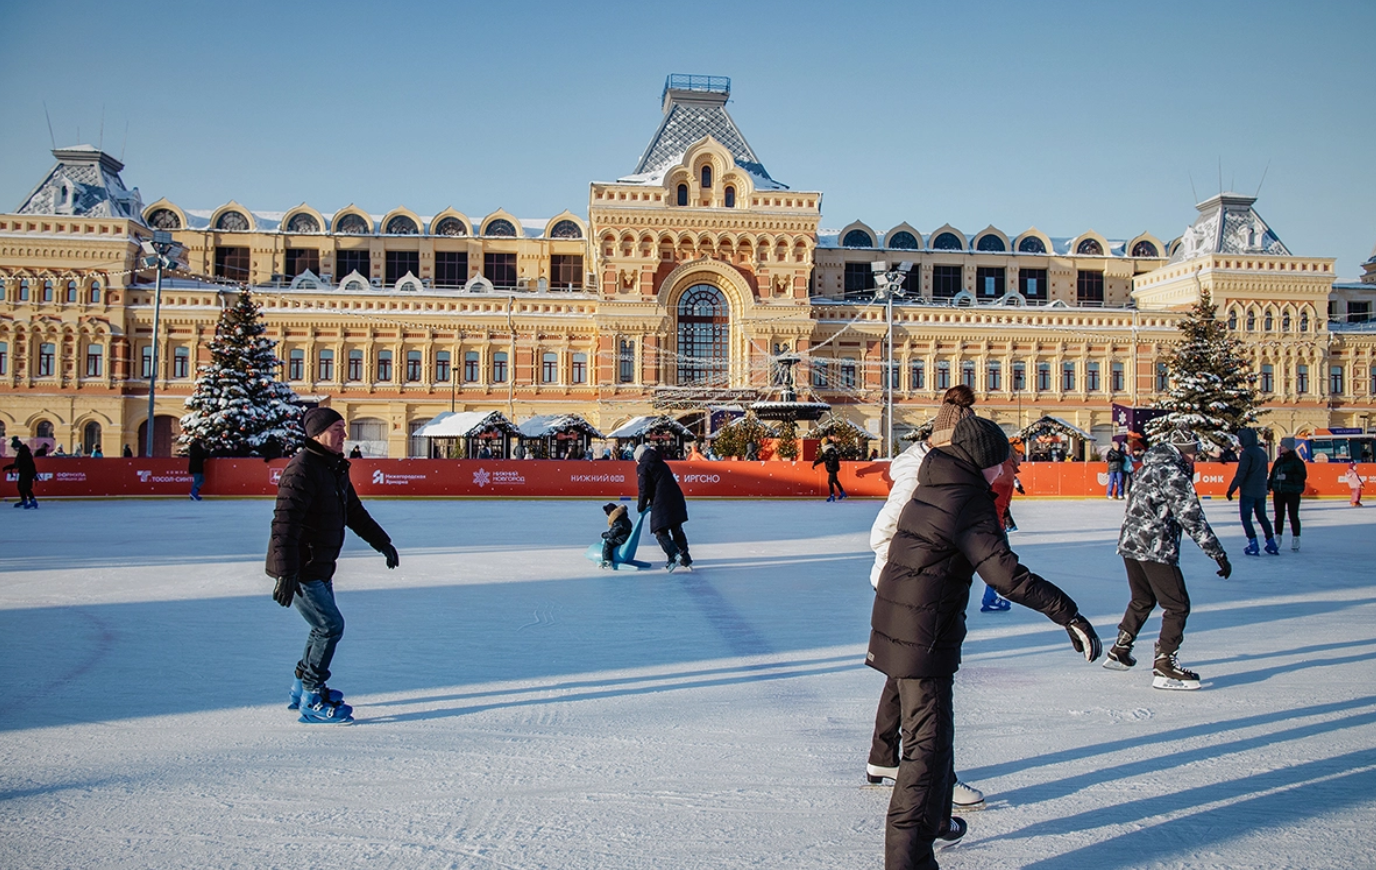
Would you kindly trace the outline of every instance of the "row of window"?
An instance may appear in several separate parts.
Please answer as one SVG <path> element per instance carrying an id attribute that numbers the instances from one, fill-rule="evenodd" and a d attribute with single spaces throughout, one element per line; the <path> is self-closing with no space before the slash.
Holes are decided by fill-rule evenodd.
<path id="1" fill-rule="evenodd" d="M 929 383 L 927 361 L 913 359 L 908 365 L 908 391 L 947 390 L 956 381 L 975 390 L 980 388 L 975 362 L 971 360 L 960 361 L 957 371 L 949 361 L 938 361 Z M 857 362 L 852 359 L 843 359 L 833 362 L 815 358 L 812 362 L 812 386 L 820 388 L 854 389 L 856 385 Z M 1024 362 L 1013 362 L 1005 386 L 1004 365 L 997 360 L 985 363 L 983 390 L 1020 392 L 1028 389 L 1028 365 Z M 1086 363 L 1083 388 L 1087 392 L 1102 392 L 1105 387 L 1101 362 Z M 1060 391 L 1073 393 L 1079 386 L 1078 363 L 1064 360 L 1060 370 Z M 1053 371 L 1051 362 L 1038 362 L 1034 369 L 1036 392 L 1052 391 Z M 1108 370 L 1107 389 L 1111 392 L 1126 391 L 1126 376 L 1123 362 L 1112 362 Z M 889 386 L 897 391 L 903 389 L 900 373 L 904 367 L 896 361 L 889 371 Z M 1168 390 L 1166 372 L 1163 366 L 1158 373 L 1157 390 Z"/>
<path id="2" fill-rule="evenodd" d="M 870 263 L 848 263 L 844 264 L 844 291 L 846 299 L 867 299 L 876 290 L 875 274 Z M 933 265 L 932 270 L 932 299 L 952 299 L 963 290 L 963 267 L 956 265 Z M 1006 269 L 999 267 L 977 267 L 974 294 L 977 300 L 997 300 L 1006 294 Z M 1020 269 L 1018 273 L 1018 292 L 1028 301 L 1035 304 L 1048 302 L 1049 298 L 1048 270 L 1043 269 Z M 1077 301 L 1084 305 L 1102 305 L 1104 301 L 1104 272 L 1084 270 L 1077 274 Z M 906 295 L 920 296 L 919 270 L 913 269 L 906 276 L 902 286 Z"/>
<path id="3" fill-rule="evenodd" d="M 1276 319 L 1275 314 L 1268 310 L 1261 317 L 1262 331 L 1267 332 L 1275 331 Z M 1257 330 L 1258 320 L 1256 311 L 1249 310 L 1245 317 L 1245 331 L 1253 332 Z M 1292 314 L 1288 311 L 1283 311 L 1279 319 L 1281 332 L 1289 332 L 1292 328 Z M 1308 332 L 1310 327 L 1310 319 L 1307 311 L 1301 311 L 1298 318 L 1298 327 L 1300 332 Z M 1237 310 L 1231 310 L 1228 316 L 1227 325 L 1229 330 L 1236 331 L 1239 325 L 1239 319 Z"/>
<path id="4" fill-rule="evenodd" d="M 930 250 L 964 251 L 966 246 L 965 240 L 951 232 L 942 232 L 930 240 Z M 920 250 L 921 246 L 917 237 L 912 232 L 900 231 L 886 239 L 886 248 L 896 250 Z M 973 250 L 980 252 L 1001 253 L 1008 251 L 1003 237 L 987 232 L 976 240 Z M 844 248 L 878 248 L 874 238 L 864 230 L 853 229 L 841 240 Z M 1048 249 L 1042 239 L 1035 236 L 1026 236 L 1018 242 L 1017 249 L 1019 253 L 1046 254 Z M 1105 252 L 1102 244 L 1094 238 L 1084 238 L 1076 245 L 1075 254 L 1087 256 L 1102 256 Z M 1132 247 L 1131 257 L 1159 258 L 1160 253 L 1156 245 L 1149 241 L 1141 240 Z"/>
<path id="5" fill-rule="evenodd" d="M 425 380 L 424 354 L 419 350 L 406 350 L 403 366 L 398 373 L 393 350 L 379 350 L 373 355 L 371 372 L 365 371 L 365 353 L 360 348 L 347 351 L 342 372 L 344 382 L 363 382 L 369 373 L 373 383 L 391 382 L 399 372 L 402 382 L 415 383 Z M 315 358 L 315 381 L 334 381 L 336 377 L 336 355 L 333 349 L 320 349 Z M 488 383 L 505 384 L 509 377 L 509 356 L 506 351 L 492 352 L 488 364 Z M 307 376 L 305 350 L 294 349 L 289 351 L 285 367 L 286 381 L 305 381 Z M 540 384 L 560 384 L 559 353 L 547 352 L 540 355 Z M 462 361 L 461 380 L 466 383 L 482 382 L 482 361 L 479 351 L 466 351 Z M 452 357 L 450 351 L 436 351 L 433 362 L 433 383 L 449 383 L 454 375 Z M 570 360 L 568 382 L 572 385 L 586 384 L 588 376 L 587 353 L 573 353 Z"/>
<path id="6" fill-rule="evenodd" d="M 339 234 L 354 235 L 373 235 L 374 227 L 371 218 L 351 211 L 335 216 L 332 231 Z M 285 232 L 297 234 L 321 233 L 321 223 L 313 214 L 299 211 L 287 218 L 282 227 Z M 232 209 L 223 212 L 216 218 L 214 230 L 237 232 L 251 231 L 251 222 L 246 214 Z M 452 216 L 445 216 L 430 227 L 430 236 L 463 237 L 469 235 L 469 227 L 464 221 Z M 183 229 L 182 222 L 177 213 L 168 208 L 158 208 L 148 214 L 148 224 L 156 229 L 173 231 Z M 395 215 L 381 229 L 384 235 L 421 235 L 421 225 L 407 215 Z M 515 237 L 519 234 L 514 224 L 507 219 L 495 218 L 482 227 L 482 234 L 491 237 Z M 582 239 L 582 230 L 576 222 L 569 220 L 560 220 L 550 230 L 550 239 Z"/>
<path id="7" fill-rule="evenodd" d="M 706 192 L 713 189 L 713 174 L 711 165 L 702 165 L 700 172 L 700 188 Z M 728 184 L 724 189 L 723 200 L 725 208 L 736 208 L 737 201 L 736 188 Z M 676 205 L 685 206 L 689 205 L 689 189 L 687 184 L 679 183 L 676 189 Z"/>
<path id="8" fill-rule="evenodd" d="M 468 252 L 436 251 L 431 284 L 436 287 L 456 288 L 464 286 L 470 278 Z M 216 276 L 233 282 L 247 283 L 252 279 L 250 248 L 221 246 L 215 249 L 214 267 Z M 583 284 L 583 257 L 579 255 L 551 255 L 548 284 L 553 289 L 581 288 Z M 513 253 L 489 253 L 484 253 L 482 274 L 496 287 L 517 287 L 517 255 Z M 394 285 L 408 274 L 419 277 L 421 272 L 419 251 L 386 251 L 384 265 L 384 281 L 389 286 Z M 291 280 L 309 271 L 317 276 L 322 274 L 320 249 L 286 249 L 283 277 Z M 334 274 L 340 278 L 355 271 L 368 278 L 372 273 L 371 252 L 367 250 L 340 250 L 335 252 Z"/>
<path id="9" fill-rule="evenodd" d="M 9 291 L 9 299 L 13 302 L 28 302 L 51 303 L 59 301 L 66 304 L 77 304 L 83 297 L 83 292 L 78 282 L 74 280 L 66 280 L 17 278 L 6 281 Z M 84 290 L 84 299 L 89 304 L 100 304 L 102 288 L 99 281 L 94 281 Z"/>

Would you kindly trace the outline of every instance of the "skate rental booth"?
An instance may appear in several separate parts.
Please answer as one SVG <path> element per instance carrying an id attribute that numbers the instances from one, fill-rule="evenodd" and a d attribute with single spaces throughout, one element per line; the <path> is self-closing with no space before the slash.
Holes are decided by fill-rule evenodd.
<path id="1" fill-rule="evenodd" d="M 570 461 L 371 459 L 351 459 L 351 480 L 363 497 L 568 498 L 629 499 L 637 496 L 637 465 L 631 461 Z M 185 458 L 56 458 L 37 458 L 36 498 L 187 497 L 192 483 Z M 807 461 L 764 461 L 674 461 L 669 464 L 687 498 L 826 498 L 826 472 Z M 1102 498 L 1108 478 L 1106 462 L 1046 462 L 1022 464 L 1019 475 L 1028 497 Z M 203 497 L 273 497 L 287 460 L 207 459 Z M 852 498 L 885 498 L 891 486 L 888 461 L 843 461 L 839 479 Z M 1305 497 L 1350 498 L 1346 463 L 1309 464 Z M 1194 486 L 1203 498 L 1223 498 L 1236 470 L 1236 463 L 1197 463 Z M 17 474 L 9 470 L 0 489 L 3 499 L 17 499 Z M 1376 476 L 1376 463 L 1358 464 L 1359 474 L 1368 482 Z"/>

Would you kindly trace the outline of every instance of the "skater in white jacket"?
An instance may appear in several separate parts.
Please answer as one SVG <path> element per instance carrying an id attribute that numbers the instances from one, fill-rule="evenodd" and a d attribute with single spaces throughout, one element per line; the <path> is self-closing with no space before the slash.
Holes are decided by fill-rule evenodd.
<path id="1" fill-rule="evenodd" d="M 932 447 L 949 444 L 956 421 L 973 415 L 974 396 L 972 389 L 958 384 L 945 393 L 929 440 L 917 442 L 894 458 L 890 466 L 891 490 L 871 528 L 870 545 L 876 556 L 870 575 L 871 585 L 877 589 L 880 575 L 886 563 L 889 545 L 896 531 L 899 517 L 903 509 L 912 498 L 918 484 L 918 472 L 925 457 Z M 897 776 L 901 738 L 901 713 L 897 680 L 886 679 L 876 714 L 874 732 L 866 770 L 868 782 L 879 785 L 884 779 L 895 780 Z M 956 779 L 951 805 L 958 809 L 978 809 L 984 805 L 984 793 Z"/>

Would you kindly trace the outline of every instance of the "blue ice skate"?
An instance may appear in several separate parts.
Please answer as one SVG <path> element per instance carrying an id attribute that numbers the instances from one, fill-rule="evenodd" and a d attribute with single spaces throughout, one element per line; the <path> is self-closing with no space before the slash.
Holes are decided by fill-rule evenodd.
<path id="1" fill-rule="evenodd" d="M 640 514 L 627 541 L 614 550 L 612 563 L 608 567 L 614 570 L 643 570 L 652 567 L 650 563 L 634 559 L 637 549 L 642 527 L 651 512 L 647 511 Z M 585 554 L 586 558 L 597 563 L 602 564 L 602 543 L 595 543 L 588 548 Z"/>
<path id="2" fill-rule="evenodd" d="M 295 678 L 289 692 L 289 702 L 287 710 L 295 710 L 299 709 L 302 696 L 304 691 L 301 678 Z M 329 689 L 329 698 L 332 703 L 337 705 L 343 702 L 343 694 L 340 690 Z"/>
<path id="3" fill-rule="evenodd" d="M 315 692 L 306 692 L 302 697 L 300 704 L 300 713 L 299 722 L 309 724 L 349 724 L 353 722 L 352 709 L 349 705 L 331 703 Z"/>

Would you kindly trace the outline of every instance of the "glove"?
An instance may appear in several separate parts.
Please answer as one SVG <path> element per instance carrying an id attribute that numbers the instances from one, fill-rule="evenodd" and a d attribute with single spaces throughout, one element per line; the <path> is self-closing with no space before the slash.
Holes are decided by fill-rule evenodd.
<path id="1" fill-rule="evenodd" d="M 1226 555 L 1222 555 L 1216 560 L 1219 567 L 1217 575 L 1226 580 L 1231 576 L 1232 571 L 1232 567 Z"/>
<path id="2" fill-rule="evenodd" d="M 1226 493 L 1226 498 L 1229 502 L 1233 500 L 1233 493 L 1234 492 L 1230 491 Z"/>
<path id="3" fill-rule="evenodd" d="M 1019 494 L 1025 494 L 1025 490 L 1019 479 L 1015 478 L 1014 483 L 1014 487 Z"/>
<path id="4" fill-rule="evenodd" d="M 384 555 L 387 569 L 395 569 L 399 564 L 399 553 L 392 544 L 388 543 L 384 547 L 380 552 Z"/>
<path id="5" fill-rule="evenodd" d="M 299 582 L 297 575 L 286 575 L 277 578 L 273 594 L 274 600 L 283 607 L 290 607 L 298 590 Z"/>
<path id="6" fill-rule="evenodd" d="M 1100 656 L 1102 649 L 1100 640 L 1091 624 L 1081 615 L 1077 613 L 1065 627 L 1075 650 L 1083 654 L 1087 662 L 1093 662 Z"/>

